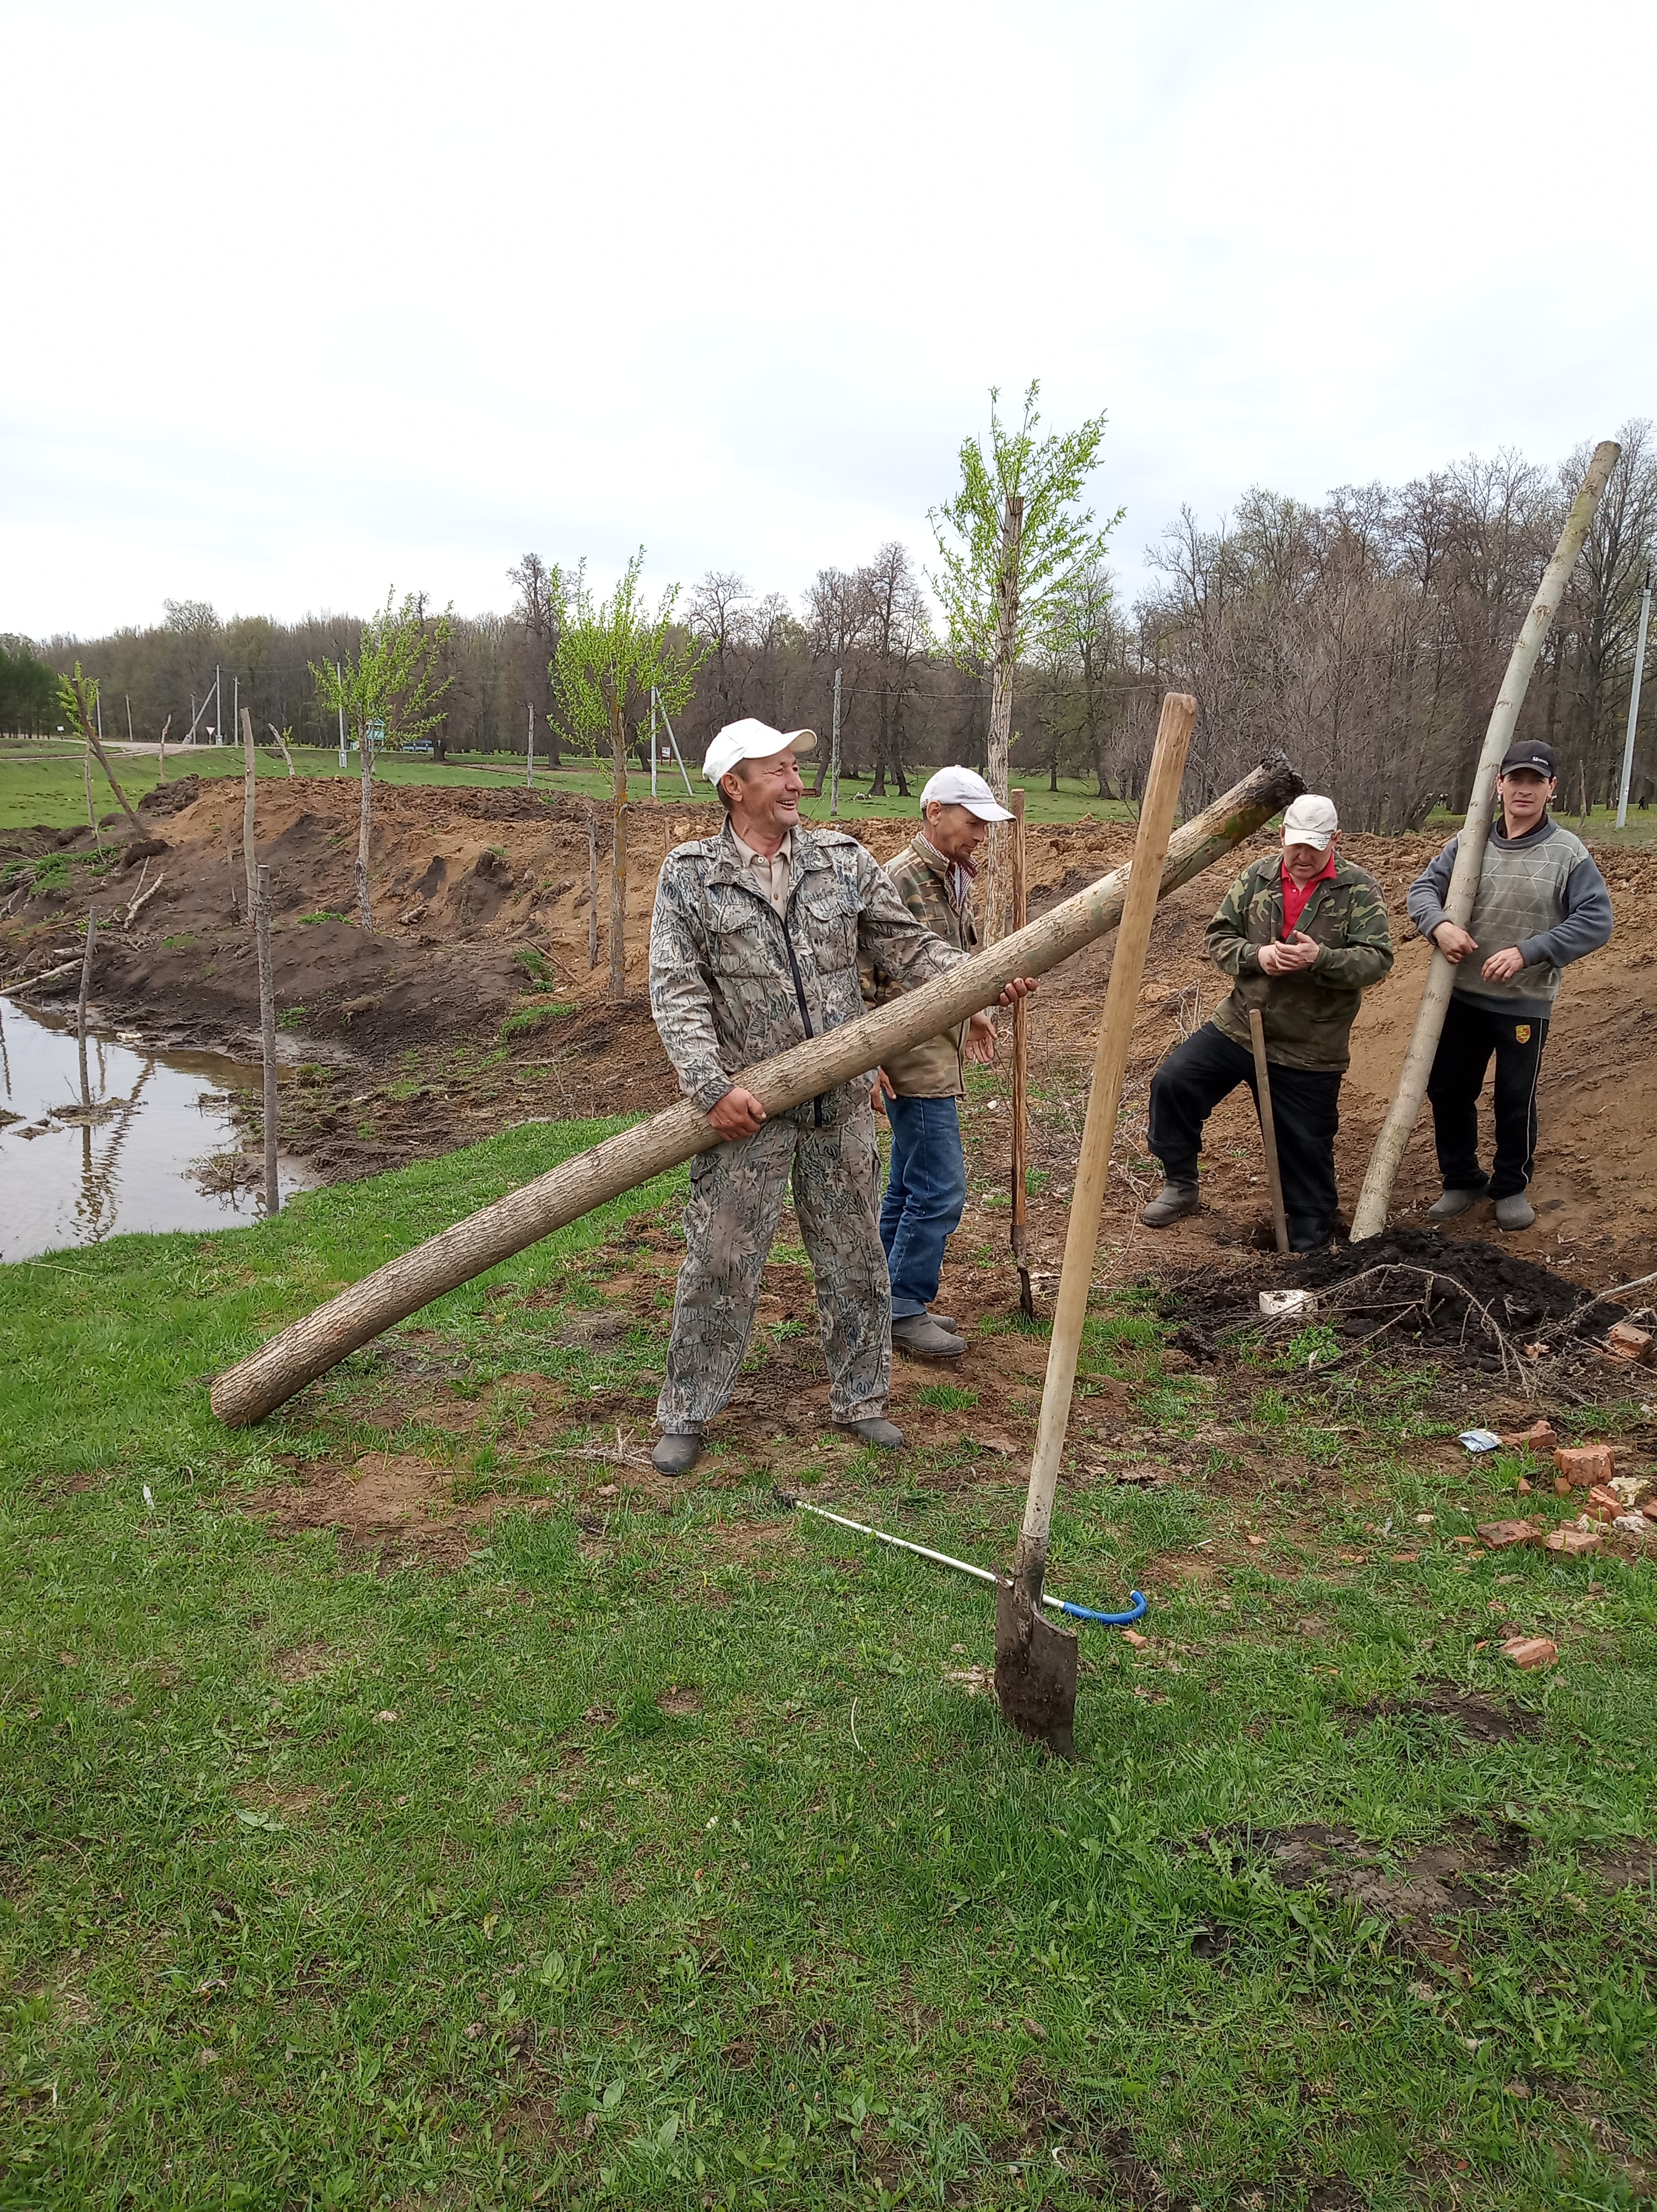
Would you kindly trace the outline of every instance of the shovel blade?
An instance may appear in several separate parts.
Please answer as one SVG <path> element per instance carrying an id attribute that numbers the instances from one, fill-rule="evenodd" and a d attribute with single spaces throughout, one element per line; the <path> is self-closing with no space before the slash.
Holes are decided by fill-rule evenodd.
<path id="1" fill-rule="evenodd" d="M 1077 1692 L 1079 1648 L 1075 1633 L 1055 1626 L 1038 1612 L 1025 1609 L 1011 1582 L 1001 1580 L 997 1589 L 995 1683 L 1003 1717 L 1026 1739 L 1045 1742 L 1059 1758 L 1074 1759 L 1074 1721 Z"/>

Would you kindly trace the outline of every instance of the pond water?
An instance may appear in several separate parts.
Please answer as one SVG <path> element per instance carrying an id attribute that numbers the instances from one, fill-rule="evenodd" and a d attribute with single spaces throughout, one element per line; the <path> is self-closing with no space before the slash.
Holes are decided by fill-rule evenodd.
<path id="1" fill-rule="evenodd" d="M 102 1116 L 88 1121 L 77 1119 L 81 1093 L 73 1019 L 36 1012 L 8 998 L 0 1000 L 0 1260 L 9 1261 L 127 1232 L 221 1228 L 259 1218 L 263 1211 L 262 1164 L 228 1161 L 242 1150 L 228 1094 L 263 1090 L 260 1066 L 208 1052 L 151 1048 L 133 1033 L 88 1034 L 89 1095 Z M 298 1163 L 278 1161 L 283 1199 L 315 1180 Z"/>

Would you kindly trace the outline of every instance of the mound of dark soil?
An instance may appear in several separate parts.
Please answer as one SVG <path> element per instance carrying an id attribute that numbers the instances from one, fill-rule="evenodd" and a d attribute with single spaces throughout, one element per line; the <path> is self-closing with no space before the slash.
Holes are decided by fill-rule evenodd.
<path id="1" fill-rule="evenodd" d="M 1319 1320 L 1355 1343 L 1380 1335 L 1486 1371 L 1498 1370 L 1527 1345 L 1545 1344 L 1546 1356 L 1559 1357 L 1603 1335 L 1625 1310 L 1604 1300 L 1586 1299 L 1579 1286 L 1537 1261 L 1475 1240 L 1451 1241 L 1431 1231 L 1402 1229 L 1357 1245 L 1340 1243 L 1302 1258 L 1252 1262 L 1219 1279 L 1208 1271 L 1171 1286 L 1162 1301 L 1165 1315 L 1180 1322 L 1173 1341 L 1198 1361 L 1217 1358 L 1226 1338 L 1264 1326 L 1258 1296 L 1265 1288 L 1304 1288 L 1318 1295 Z"/>

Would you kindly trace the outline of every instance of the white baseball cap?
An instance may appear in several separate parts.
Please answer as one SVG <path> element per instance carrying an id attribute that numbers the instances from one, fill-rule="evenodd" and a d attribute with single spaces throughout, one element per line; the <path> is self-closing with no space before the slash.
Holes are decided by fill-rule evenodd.
<path id="1" fill-rule="evenodd" d="M 751 716 L 723 726 L 710 745 L 702 768 L 705 778 L 716 786 L 736 764 L 746 760 L 769 757 L 787 750 L 801 754 L 814 750 L 817 742 L 816 733 L 807 728 L 783 732 Z"/>
<path id="2" fill-rule="evenodd" d="M 1282 832 L 1284 843 L 1302 843 L 1326 851 L 1339 827 L 1337 810 L 1330 798 L 1314 793 L 1304 793 L 1292 802 L 1283 816 Z"/>
<path id="3" fill-rule="evenodd" d="M 923 816 L 928 804 L 935 800 L 946 804 L 960 804 L 979 819 L 986 822 L 1009 821 L 1014 817 L 999 804 L 984 777 L 964 766 L 952 765 L 941 769 L 929 779 L 919 796 Z"/>

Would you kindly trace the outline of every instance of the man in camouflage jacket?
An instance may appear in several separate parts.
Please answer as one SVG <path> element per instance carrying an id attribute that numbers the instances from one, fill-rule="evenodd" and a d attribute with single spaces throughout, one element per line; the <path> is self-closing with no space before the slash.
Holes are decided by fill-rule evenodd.
<path id="1" fill-rule="evenodd" d="M 867 1443 L 895 1447 L 902 1433 L 884 1417 L 891 1368 L 891 1291 L 876 1220 L 880 1167 L 868 1094 L 873 1070 L 771 1120 L 737 1079 L 746 1066 L 860 1016 L 859 950 L 868 951 L 886 972 L 912 986 L 947 971 L 964 957 L 910 915 L 872 854 L 843 831 L 807 831 L 799 821 L 797 755 L 815 747 L 812 732 L 780 732 L 749 719 L 721 731 L 704 763 L 729 817 L 718 836 L 676 848 L 662 866 L 653 915 L 649 966 L 652 1016 L 685 1095 L 704 1110 L 725 1142 L 692 1162 L 685 1243 L 657 1418 L 662 1434 L 653 1458 L 662 1473 L 681 1474 L 695 1463 L 703 1431 L 728 1401 L 746 1348 L 763 1273 L 788 1187 L 813 1272 L 834 1421 Z M 1015 981 L 1003 995 L 1010 1003 L 1032 986 Z"/>
<path id="2" fill-rule="evenodd" d="M 1341 1078 L 1349 1061 L 1349 1036 L 1364 990 L 1387 975 L 1394 957 L 1383 901 L 1373 877 L 1339 857 L 1337 810 L 1327 798 L 1304 793 L 1284 815 L 1283 850 L 1252 862 L 1233 885 L 1206 932 L 1205 950 L 1234 986 L 1213 1018 L 1163 1060 L 1150 1087 L 1149 1144 L 1164 1167 L 1165 1188 L 1140 1217 L 1148 1226 L 1161 1227 L 1198 1210 L 1198 1159 L 1204 1122 L 1215 1104 L 1243 1082 L 1258 1096 L 1248 1016 L 1251 1006 L 1261 1010 L 1289 1243 L 1295 1251 L 1312 1250 L 1328 1238 L 1337 1205 L 1334 1158 Z"/>

